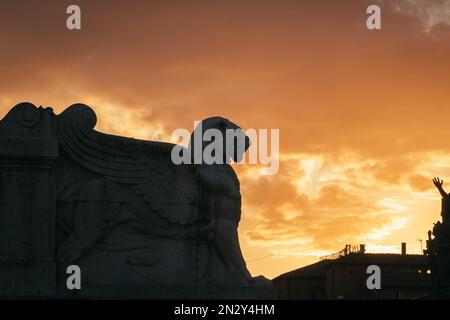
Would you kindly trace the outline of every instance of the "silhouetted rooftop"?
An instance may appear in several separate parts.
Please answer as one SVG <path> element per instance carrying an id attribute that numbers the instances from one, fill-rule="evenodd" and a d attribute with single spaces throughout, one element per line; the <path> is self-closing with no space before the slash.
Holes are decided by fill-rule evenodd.
<path id="1" fill-rule="evenodd" d="M 326 266 L 333 264 L 378 264 L 403 265 L 421 265 L 425 266 L 428 264 L 426 255 L 414 254 L 406 254 L 384 253 L 352 253 L 338 258 L 333 260 L 323 260 L 328 262 Z"/>
<path id="2" fill-rule="evenodd" d="M 326 276 L 326 272 L 325 267 L 329 264 L 330 260 L 324 260 L 299 268 L 286 273 L 282 274 L 272 280 L 277 280 L 278 278 L 285 277 L 297 277 L 295 278 L 304 277 L 309 277 L 307 278 L 316 277 L 324 277 Z"/>
<path id="3" fill-rule="evenodd" d="M 280 275 L 272 280 L 276 280 L 275 281 L 281 278 L 290 277 L 300 278 L 305 277 L 311 278 L 314 277 L 326 277 L 326 268 L 331 265 L 340 264 L 358 264 L 371 265 L 369 264 L 384 265 L 423 266 L 426 267 L 428 263 L 426 255 L 414 254 L 377 253 L 350 253 L 350 254 L 342 256 L 336 259 L 325 259 L 309 265 L 291 271 Z"/>

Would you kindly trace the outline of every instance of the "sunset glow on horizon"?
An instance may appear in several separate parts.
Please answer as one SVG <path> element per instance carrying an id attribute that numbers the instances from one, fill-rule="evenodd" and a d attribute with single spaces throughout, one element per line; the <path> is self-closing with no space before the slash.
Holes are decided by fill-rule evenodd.
<path id="1" fill-rule="evenodd" d="M 422 244 L 424 250 L 428 231 L 440 217 L 440 197 L 431 180 L 436 175 L 444 179 L 444 188 L 450 192 L 450 53 L 450 1 L 400 0 L 396 1 L 334 0 L 304 1 L 200 1 L 130 1 L 126 7 L 118 1 L 76 1 L 83 11 L 83 29 L 76 33 L 66 30 L 64 12 L 70 1 L 22 1 L 0 5 L 0 33 L 4 40 L 0 45 L 0 118 L 18 102 L 29 101 L 37 105 L 51 106 L 57 114 L 73 103 L 81 102 L 91 106 L 97 113 L 99 131 L 149 140 L 170 141 L 172 131 L 178 128 L 192 130 L 194 121 L 215 115 L 226 117 L 244 128 L 280 129 L 280 170 L 275 176 L 263 176 L 256 165 L 234 165 L 240 179 L 243 205 L 239 236 L 247 266 L 254 276 L 262 274 L 269 278 L 316 261 L 322 256 L 341 250 L 347 244 L 365 244 L 368 252 L 400 252 L 400 242 L 407 242 L 409 253 L 420 253 Z M 382 29 L 371 31 L 366 28 L 366 9 L 369 4 L 378 4 L 382 9 Z"/>

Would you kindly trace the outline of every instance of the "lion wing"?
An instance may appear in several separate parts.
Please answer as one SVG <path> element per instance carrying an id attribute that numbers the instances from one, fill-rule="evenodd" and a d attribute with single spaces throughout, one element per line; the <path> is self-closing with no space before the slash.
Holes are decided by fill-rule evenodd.
<path id="1" fill-rule="evenodd" d="M 85 104 L 73 104 L 57 117 L 57 134 L 60 145 L 64 151 L 73 161 L 86 168 L 120 184 L 136 185 L 137 191 L 142 196 L 144 201 L 151 204 L 161 217 L 167 219 L 171 222 L 180 224 L 193 223 L 199 218 L 195 206 L 198 190 L 194 172 L 190 166 L 177 166 L 173 164 L 170 157 L 172 148 L 176 145 L 168 143 L 141 140 L 106 134 L 94 130 L 96 119 L 95 112 Z"/>

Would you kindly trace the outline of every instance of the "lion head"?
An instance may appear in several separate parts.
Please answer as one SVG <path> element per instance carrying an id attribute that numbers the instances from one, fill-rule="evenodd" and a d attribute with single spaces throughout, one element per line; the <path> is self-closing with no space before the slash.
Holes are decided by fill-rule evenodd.
<path id="1" fill-rule="evenodd" d="M 244 154 L 250 146 L 250 140 L 241 127 L 227 119 L 219 116 L 205 118 L 195 128 L 191 135 L 189 143 L 189 148 L 194 163 L 198 163 L 198 161 L 201 157 L 202 162 L 207 164 L 218 163 L 224 163 L 228 164 L 232 161 L 238 162 L 242 161 Z M 213 158 L 208 160 L 208 157 Z"/>

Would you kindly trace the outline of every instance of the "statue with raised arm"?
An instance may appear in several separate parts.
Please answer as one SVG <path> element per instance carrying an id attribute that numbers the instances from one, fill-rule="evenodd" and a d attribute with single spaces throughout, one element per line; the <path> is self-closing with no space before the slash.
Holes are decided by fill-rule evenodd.
<path id="1" fill-rule="evenodd" d="M 433 180 L 434 185 L 435 185 L 442 197 L 442 206 L 441 213 L 443 221 L 443 222 L 447 220 L 447 218 L 450 214 L 450 195 L 444 191 L 443 186 L 443 180 L 437 177 L 434 177 Z"/>
<path id="2" fill-rule="evenodd" d="M 450 195 L 446 193 L 443 187 L 443 180 L 437 177 L 433 178 L 433 182 L 442 197 L 442 210 L 441 208 L 442 222 L 438 221 L 434 223 L 433 230 L 428 232 L 428 236 L 426 253 L 428 257 L 431 268 L 432 280 L 432 296 L 435 298 L 450 298 L 450 221 L 448 218 L 450 214 Z"/>

